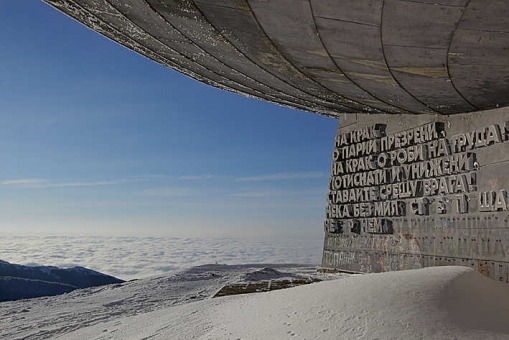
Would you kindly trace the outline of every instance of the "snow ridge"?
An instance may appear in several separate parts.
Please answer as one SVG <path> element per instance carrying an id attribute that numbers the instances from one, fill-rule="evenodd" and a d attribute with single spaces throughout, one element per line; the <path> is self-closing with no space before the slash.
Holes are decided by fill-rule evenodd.
<path id="1" fill-rule="evenodd" d="M 76 267 L 64 269 L 52 266 L 26 266 L 0 261 L 0 301 L 6 301 L 56 295 L 66 293 L 79 288 L 83 288 L 115 283 L 120 283 L 124 281 L 111 276 L 100 273 L 96 271 L 81 267 Z"/>
<path id="2" fill-rule="evenodd" d="M 0 338 L 17 339 L 143 339 L 207 340 L 228 339 L 403 339 L 509 339 L 509 288 L 487 278 L 465 267 L 436 267 L 405 271 L 359 275 L 346 275 L 318 274 L 315 267 L 302 265 L 261 265 L 213 265 L 196 267 L 175 274 L 128 282 L 124 284 L 79 290 L 61 296 L 4 303 L 0 304 Z M 210 298 L 223 284 L 242 282 L 246 278 L 282 277 L 293 276 L 333 279 L 294 288 L 261 293 Z"/>

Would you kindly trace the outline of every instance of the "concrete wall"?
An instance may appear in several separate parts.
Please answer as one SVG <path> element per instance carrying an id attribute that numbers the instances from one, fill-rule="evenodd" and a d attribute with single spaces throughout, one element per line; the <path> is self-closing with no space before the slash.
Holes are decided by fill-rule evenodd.
<path id="1" fill-rule="evenodd" d="M 507 192 L 509 188 L 509 108 L 451 116 L 427 115 L 346 115 L 341 119 L 335 143 L 331 173 L 329 200 L 326 212 L 323 266 L 362 272 L 377 272 L 418 268 L 441 265 L 459 265 L 471 267 L 496 280 L 509 283 L 509 201 Z"/>

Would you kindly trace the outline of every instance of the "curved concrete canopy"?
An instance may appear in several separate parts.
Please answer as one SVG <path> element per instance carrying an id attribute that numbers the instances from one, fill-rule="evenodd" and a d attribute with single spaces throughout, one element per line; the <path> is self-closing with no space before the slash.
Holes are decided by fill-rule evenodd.
<path id="1" fill-rule="evenodd" d="M 509 105 L 509 2 L 500 0 L 308 0 L 44 0 L 92 29 L 145 56 L 208 84 L 285 105 L 335 117 L 340 113 L 423 113 L 454 114 Z"/>

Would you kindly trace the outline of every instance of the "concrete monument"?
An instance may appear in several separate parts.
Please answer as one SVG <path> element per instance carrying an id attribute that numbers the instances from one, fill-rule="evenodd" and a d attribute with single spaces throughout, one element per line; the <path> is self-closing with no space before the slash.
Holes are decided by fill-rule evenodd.
<path id="1" fill-rule="evenodd" d="M 351 115 L 344 117 L 335 140 L 325 227 L 323 266 L 363 272 L 374 272 L 417 268 L 440 265 L 460 265 L 473 267 L 489 277 L 505 282 L 509 282 L 509 178 L 508 174 L 509 156 L 509 109 L 499 109 L 451 116 Z"/>
<path id="2" fill-rule="evenodd" d="M 325 225 L 323 266 L 363 272 L 395 270 L 449 264 L 470 266 L 497 280 L 509 282 L 509 220 L 508 211 L 509 111 L 505 107 L 509 105 L 509 3 L 502 0 L 341 0 L 44 0 L 96 31 L 153 60 L 213 86 L 339 119 L 340 123 L 334 149 Z"/>

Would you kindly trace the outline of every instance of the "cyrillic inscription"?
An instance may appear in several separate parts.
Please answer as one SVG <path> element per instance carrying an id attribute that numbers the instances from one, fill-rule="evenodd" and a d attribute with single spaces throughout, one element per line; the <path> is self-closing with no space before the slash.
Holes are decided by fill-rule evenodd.
<path id="1" fill-rule="evenodd" d="M 476 149 L 489 147 L 509 140 L 509 122 L 505 122 L 501 125 L 494 124 L 469 132 L 447 137 L 444 124 L 440 122 L 431 122 L 420 126 L 393 134 L 387 134 L 386 125 L 376 124 L 338 135 L 335 141 L 335 149 L 332 155 L 333 163 L 331 169 L 330 189 L 326 214 L 325 232 L 333 234 L 393 234 L 395 218 L 426 216 L 432 213 L 439 215 L 509 211 L 509 197 L 506 189 L 477 192 L 477 172 L 481 166 L 477 160 Z M 472 195 L 476 195 L 472 202 Z"/>

